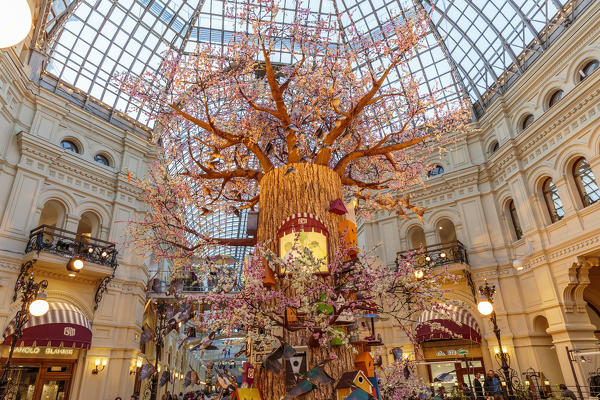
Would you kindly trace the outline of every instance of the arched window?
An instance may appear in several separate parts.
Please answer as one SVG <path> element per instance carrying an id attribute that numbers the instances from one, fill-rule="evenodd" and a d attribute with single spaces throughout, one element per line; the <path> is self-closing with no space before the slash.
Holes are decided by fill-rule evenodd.
<path id="1" fill-rule="evenodd" d="M 409 240 L 411 248 L 414 249 L 420 248 L 421 246 L 425 247 L 426 245 L 426 241 L 424 232 L 422 228 L 418 227 L 413 227 L 409 232 Z"/>
<path id="2" fill-rule="evenodd" d="M 106 166 L 109 166 L 110 164 L 110 163 L 107 157 L 101 154 L 97 154 L 94 156 L 94 160 L 97 162 Z"/>
<path id="3" fill-rule="evenodd" d="M 440 175 L 444 173 L 444 168 L 440 165 L 436 165 L 432 170 L 428 172 L 428 177 L 430 177 Z"/>
<path id="4" fill-rule="evenodd" d="M 584 207 L 596 203 L 600 198 L 600 191 L 590 166 L 584 158 L 580 158 L 575 163 L 573 167 L 573 176 L 584 205 Z"/>
<path id="5" fill-rule="evenodd" d="M 594 72 L 600 66 L 600 62 L 597 60 L 593 60 L 588 62 L 579 70 L 579 79 L 580 83 L 582 81 Z"/>
<path id="6" fill-rule="evenodd" d="M 60 146 L 64 149 L 71 151 L 75 153 L 79 153 L 79 149 L 77 145 L 73 142 L 68 140 L 63 140 L 62 142 L 61 140 Z"/>
<path id="7" fill-rule="evenodd" d="M 508 204 L 508 209 L 514 233 L 517 240 L 521 239 L 523 235 L 520 223 L 515 206 L 514 201 L 510 200 Z"/>
<path id="8" fill-rule="evenodd" d="M 528 128 L 534 121 L 534 117 L 532 114 L 528 114 L 522 119 L 521 126 L 521 130 L 524 130 Z"/>
<path id="9" fill-rule="evenodd" d="M 546 203 L 547 208 L 549 212 L 552 222 L 556 222 L 560 220 L 564 217 L 564 211 L 562 203 L 557 189 L 551 178 L 547 178 L 544 182 L 542 186 L 543 195 Z"/>
<path id="10" fill-rule="evenodd" d="M 492 154 L 499 150 L 499 145 L 498 141 L 494 141 L 490 146 L 490 151 L 489 149 L 490 154 Z"/>
<path id="11" fill-rule="evenodd" d="M 553 92 L 548 101 L 548 108 L 550 108 L 559 102 L 564 96 L 564 91 L 559 89 L 554 92 Z"/>
<path id="12" fill-rule="evenodd" d="M 448 219 L 443 219 L 438 222 L 436 226 L 436 230 L 438 234 L 440 242 L 441 243 L 455 242 L 457 239 L 455 227 L 452 221 Z"/>

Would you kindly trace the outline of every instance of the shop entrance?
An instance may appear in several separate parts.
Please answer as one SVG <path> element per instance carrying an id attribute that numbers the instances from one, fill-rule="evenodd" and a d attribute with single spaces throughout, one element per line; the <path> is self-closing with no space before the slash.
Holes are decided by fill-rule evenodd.
<path id="1" fill-rule="evenodd" d="M 436 392 L 442 390 L 449 394 L 453 390 L 461 383 L 468 387 L 473 391 L 473 383 L 478 373 L 479 374 L 485 375 L 485 367 L 483 361 L 481 348 L 480 344 L 469 340 L 452 339 L 448 340 L 443 340 L 429 341 L 421 343 L 421 347 L 424 357 L 423 363 L 427 366 L 429 381 Z"/>
<path id="2" fill-rule="evenodd" d="M 13 369 L 11 374 L 15 383 L 8 398 L 12 400 L 68 400 L 75 362 L 75 360 L 51 360 L 21 359 L 15 359 L 13 362 Z"/>
<path id="3" fill-rule="evenodd" d="M 445 391 L 448 393 L 460 383 L 472 389 L 474 380 L 478 374 L 485 375 L 485 371 L 482 358 L 467 358 L 466 361 L 462 359 L 438 361 L 427 361 L 429 373 L 430 382 L 432 382 L 434 388 L 444 387 Z"/>

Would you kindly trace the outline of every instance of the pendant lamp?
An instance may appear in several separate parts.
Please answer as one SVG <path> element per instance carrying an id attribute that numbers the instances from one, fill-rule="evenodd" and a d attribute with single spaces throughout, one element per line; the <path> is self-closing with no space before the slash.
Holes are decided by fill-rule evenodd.
<path id="1" fill-rule="evenodd" d="M 31 29 L 32 21 L 31 10 L 27 0 L 0 0 L 0 24 L 0 48 L 7 48 L 16 45 L 25 39 Z"/>

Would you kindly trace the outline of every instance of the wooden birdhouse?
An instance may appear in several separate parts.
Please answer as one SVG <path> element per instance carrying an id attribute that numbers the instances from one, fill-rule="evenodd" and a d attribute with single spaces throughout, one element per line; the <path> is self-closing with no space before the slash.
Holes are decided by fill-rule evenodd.
<path id="1" fill-rule="evenodd" d="M 263 284 L 266 287 L 270 287 L 274 286 L 276 282 L 275 280 L 275 276 L 273 271 L 268 264 L 267 260 L 263 258 L 262 262 L 264 267 Z"/>
<path id="2" fill-rule="evenodd" d="M 285 375 L 286 387 L 290 388 L 294 386 L 298 383 L 299 376 L 305 374 L 307 371 L 306 352 L 297 352 L 296 354 L 285 361 Z"/>
<path id="3" fill-rule="evenodd" d="M 262 400 L 262 397 L 258 388 L 237 388 L 233 393 L 230 400 Z"/>
<path id="4" fill-rule="evenodd" d="M 343 340 L 338 337 L 333 337 L 335 338 L 331 339 L 330 344 L 333 346 L 339 346 L 343 345 Z M 335 330 L 344 333 L 344 329 L 342 328 L 332 328 Z"/>
<path id="5" fill-rule="evenodd" d="M 358 256 L 358 249 L 357 232 L 355 215 L 353 206 L 349 204 L 347 207 L 348 213 L 344 217 L 338 224 L 339 233 L 343 238 L 343 244 L 344 248 L 348 253 L 348 258 L 353 259 Z"/>
<path id="6" fill-rule="evenodd" d="M 289 324 L 297 323 L 298 321 L 298 314 L 297 310 L 288 307 L 287 309 L 286 307 L 286 319 Z"/>
<path id="7" fill-rule="evenodd" d="M 374 389 L 371 383 L 366 375 L 361 371 L 351 371 L 349 372 L 345 372 L 340 378 L 336 386 L 336 400 L 343 400 L 350 395 L 355 388 L 359 388 L 369 394 L 374 394 Z"/>
<path id="8" fill-rule="evenodd" d="M 360 352 L 355 359 L 355 367 L 359 370 L 365 373 L 368 378 L 374 377 L 375 371 L 374 362 L 373 358 L 369 352 Z"/>
<path id="9" fill-rule="evenodd" d="M 343 215 L 347 213 L 347 210 L 341 198 L 337 198 L 337 199 L 331 201 L 330 204 L 328 211 L 338 215 Z"/>

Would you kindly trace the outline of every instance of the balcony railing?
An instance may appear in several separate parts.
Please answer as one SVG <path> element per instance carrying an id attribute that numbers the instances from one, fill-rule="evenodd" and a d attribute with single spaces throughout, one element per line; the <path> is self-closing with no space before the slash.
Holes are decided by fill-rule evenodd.
<path id="1" fill-rule="evenodd" d="M 117 267 L 117 251 L 114 243 L 72 232 L 52 226 L 42 225 L 31 231 L 25 253 L 35 252 L 33 251 L 50 253 L 68 257 L 80 257 L 86 261 L 110 267 L 114 269 Z"/>
<path id="2" fill-rule="evenodd" d="M 412 249 L 396 253 L 398 261 L 405 259 L 412 258 L 417 264 L 422 265 L 428 264 L 432 265 L 444 265 L 456 263 L 461 263 L 468 264 L 468 256 L 465 246 L 458 240 L 456 241 L 436 244 L 420 248 Z"/>

